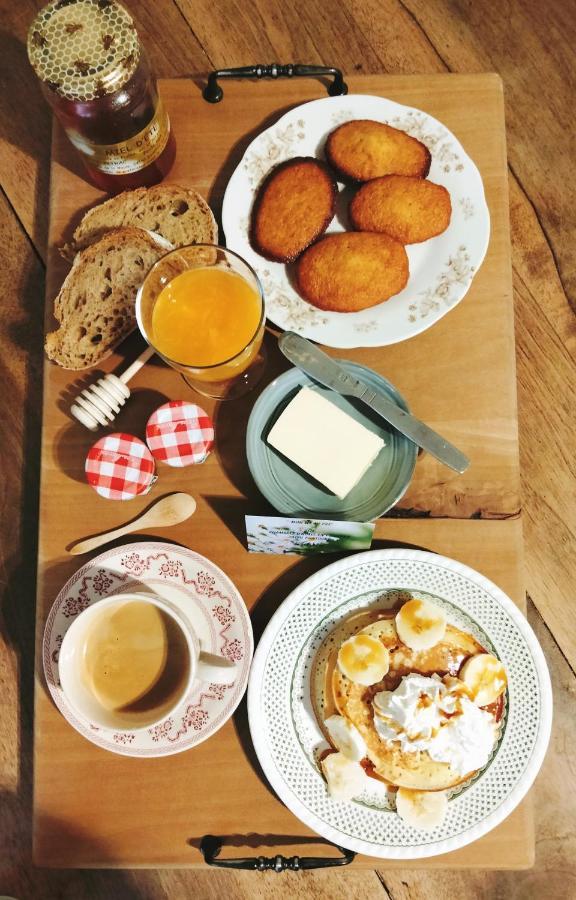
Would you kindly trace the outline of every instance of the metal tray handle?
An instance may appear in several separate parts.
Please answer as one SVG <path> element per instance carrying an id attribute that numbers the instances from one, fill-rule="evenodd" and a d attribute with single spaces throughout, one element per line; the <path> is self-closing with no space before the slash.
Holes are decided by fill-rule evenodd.
<path id="1" fill-rule="evenodd" d="M 211 103 L 219 103 L 223 97 L 223 91 L 217 80 L 223 78 L 256 79 L 269 78 L 276 79 L 280 77 L 308 77 L 331 76 L 333 79 L 327 89 L 330 96 L 346 95 L 349 91 L 340 69 L 329 67 L 310 65 L 290 64 L 282 65 L 275 63 L 268 65 L 258 65 L 216 70 L 212 71 L 209 75 L 207 84 L 203 92 L 204 99 Z"/>
<path id="2" fill-rule="evenodd" d="M 211 835 L 207 835 L 202 838 L 200 847 L 204 860 L 208 865 L 222 868 L 264 871 L 270 870 L 280 873 L 286 870 L 296 871 L 310 869 L 349 865 L 353 861 L 356 855 L 353 851 L 334 845 L 341 853 L 342 857 L 327 858 L 294 856 L 289 858 L 279 854 L 273 857 L 266 857 L 262 856 L 226 859 L 222 860 L 218 858 L 223 845 L 223 839 Z"/>

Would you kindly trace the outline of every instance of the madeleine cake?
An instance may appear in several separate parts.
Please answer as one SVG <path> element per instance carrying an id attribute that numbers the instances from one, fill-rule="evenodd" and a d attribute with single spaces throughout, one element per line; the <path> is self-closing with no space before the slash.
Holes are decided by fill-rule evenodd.
<path id="1" fill-rule="evenodd" d="M 265 180 L 258 192 L 252 213 L 251 230 L 251 244 L 260 254 L 271 260 L 282 262 L 293 261 L 315 240 L 325 231 L 334 215 L 336 194 L 336 184 L 325 163 L 311 157 L 297 157 L 289 160 L 275 167 Z"/>
<path id="2" fill-rule="evenodd" d="M 399 175 L 390 175 L 370 181 L 362 186 L 351 201 L 349 208 L 350 220 L 357 231 L 384 232 L 403 244 L 410 244 L 423 242 L 444 232 L 450 224 L 451 214 L 451 203 L 449 191 L 443 186 L 421 178 Z"/>
<path id="3" fill-rule="evenodd" d="M 301 295 L 311 304 L 321 309 L 342 312 L 354 312 L 377 305 L 403 290 L 407 283 L 409 275 L 408 257 L 403 245 L 385 234 L 346 232 L 327 235 L 307 249 L 298 260 L 296 272 L 297 287 Z"/>
<path id="4" fill-rule="evenodd" d="M 331 132 L 326 143 L 326 157 L 335 170 L 344 178 L 362 182 L 390 174 L 408 175 L 423 178 L 429 173 L 431 158 L 430 152 L 424 144 L 403 131 L 381 122 L 365 119 L 346 122 Z"/>

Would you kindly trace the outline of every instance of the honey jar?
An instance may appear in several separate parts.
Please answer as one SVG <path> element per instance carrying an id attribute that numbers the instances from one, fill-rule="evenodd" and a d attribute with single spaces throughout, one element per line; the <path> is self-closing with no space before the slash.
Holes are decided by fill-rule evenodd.
<path id="1" fill-rule="evenodd" d="M 91 181 L 101 189 L 111 193 L 157 183 L 168 173 L 174 160 L 175 146 L 166 109 L 158 93 L 155 79 L 131 17 L 127 10 L 115 0 L 53 0 L 38 13 L 30 28 L 28 35 L 28 57 L 41 83 L 44 94 L 71 142 L 81 156 Z"/>

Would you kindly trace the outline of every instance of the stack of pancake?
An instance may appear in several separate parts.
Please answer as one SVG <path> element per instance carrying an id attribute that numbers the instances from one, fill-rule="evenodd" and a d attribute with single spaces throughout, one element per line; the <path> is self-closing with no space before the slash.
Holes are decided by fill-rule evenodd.
<path id="1" fill-rule="evenodd" d="M 441 638 L 424 649 L 411 648 L 408 643 L 425 645 L 431 641 L 420 640 L 417 620 L 412 616 L 409 626 L 410 635 L 414 634 L 414 641 L 407 635 L 401 619 L 404 609 L 404 624 L 410 604 L 420 603 L 409 597 L 403 606 L 394 610 L 362 610 L 352 615 L 329 636 L 318 651 L 312 670 L 311 688 L 313 705 L 319 723 L 336 756 L 349 756 L 340 781 L 353 775 L 355 787 L 338 799 L 350 799 L 362 791 L 358 777 L 358 762 L 366 774 L 384 783 L 405 802 L 407 796 L 412 804 L 433 792 L 444 792 L 471 778 L 476 771 L 461 772 L 447 762 L 436 761 L 426 750 L 402 749 L 401 739 L 381 739 L 375 724 L 375 697 L 383 692 L 394 692 L 406 676 L 419 675 L 435 678 L 480 707 L 493 718 L 495 740 L 503 713 L 506 678 L 502 664 L 486 651 L 472 635 L 446 622 L 442 611 L 432 604 L 426 604 L 427 623 L 422 628 L 429 628 L 437 612 Z M 368 656 L 367 649 L 358 647 L 367 638 L 385 648 L 387 671 L 372 684 L 373 677 L 381 675 L 375 662 L 378 652 Z M 321 762 L 331 795 L 336 796 L 330 785 L 331 775 L 324 763 L 329 756 Z M 344 649 L 356 645 L 357 660 L 343 654 Z M 445 813 L 446 795 L 437 794 L 433 802 L 441 805 Z M 437 825 L 439 817 L 435 814 L 432 820 Z M 345 740 L 333 739 L 341 734 Z"/>

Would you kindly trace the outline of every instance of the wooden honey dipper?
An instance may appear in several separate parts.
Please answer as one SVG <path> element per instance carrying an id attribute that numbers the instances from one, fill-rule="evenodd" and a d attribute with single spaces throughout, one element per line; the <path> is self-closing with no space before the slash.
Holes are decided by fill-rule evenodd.
<path id="1" fill-rule="evenodd" d="M 99 426 L 106 426 L 113 422 L 122 407 L 130 396 L 130 391 L 127 384 L 145 364 L 155 352 L 153 347 L 149 347 L 119 376 L 110 373 L 100 379 L 93 385 L 83 390 L 71 407 L 70 412 L 79 422 L 92 431 L 96 431 Z"/>

